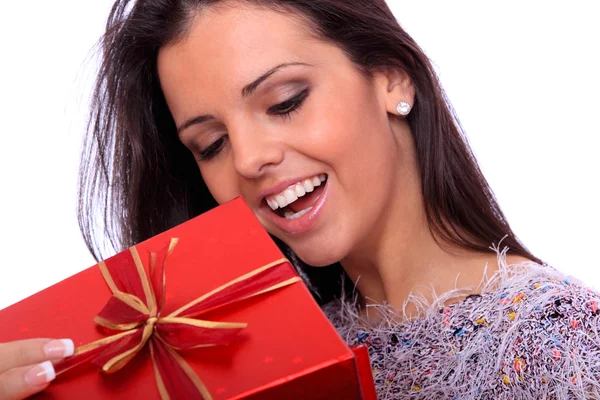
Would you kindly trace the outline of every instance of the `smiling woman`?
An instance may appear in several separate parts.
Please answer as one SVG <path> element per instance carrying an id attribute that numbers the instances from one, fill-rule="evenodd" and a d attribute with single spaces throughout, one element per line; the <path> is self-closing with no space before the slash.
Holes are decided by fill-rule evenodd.
<path id="1" fill-rule="evenodd" d="M 380 398 L 532 398 L 598 395 L 599 342 L 592 333 L 600 326 L 593 305 L 600 301 L 595 293 L 571 283 L 528 251 L 511 229 L 478 166 L 427 57 L 395 19 L 383 0 L 212 1 L 193 0 L 117 0 L 109 19 L 81 180 L 80 218 L 87 244 L 99 259 L 96 226 L 102 226 L 116 248 L 126 248 L 220 204 L 242 196 L 266 230 L 279 242 L 347 341 L 368 343 Z M 101 223 L 94 219 L 98 203 L 104 211 Z M 356 301 L 349 295 L 345 288 L 356 289 Z"/>
<path id="2" fill-rule="evenodd" d="M 186 37 L 162 48 L 158 55 L 157 70 L 163 92 L 175 123 L 187 128 L 178 130 L 181 141 L 196 157 L 204 182 L 217 202 L 222 203 L 242 194 L 268 231 L 291 247 L 300 258 L 311 265 L 329 265 L 345 258 L 382 215 L 385 204 L 405 184 L 398 174 L 402 171 L 408 177 L 415 176 L 412 165 L 398 164 L 401 147 L 410 148 L 407 133 L 400 139 L 390 131 L 386 107 L 393 110 L 401 99 L 414 101 L 413 90 L 406 75 L 391 69 L 382 68 L 377 77 L 368 80 L 339 46 L 319 38 L 305 29 L 306 23 L 286 13 L 240 6 L 235 9 L 216 6 L 203 11 Z M 306 197 L 307 207 L 292 203 L 299 184 L 311 194 Z M 266 200 L 277 203 L 284 215 L 272 211 Z M 338 218 L 357 209 L 363 210 L 352 218 Z M 303 215 L 285 219 L 285 211 Z M 380 201 L 374 202 L 371 193 L 378 193 Z M 409 192 L 396 198 L 410 199 Z M 201 92 L 188 90 L 195 87 L 203 88 Z M 207 56 L 214 62 L 205 63 Z"/>

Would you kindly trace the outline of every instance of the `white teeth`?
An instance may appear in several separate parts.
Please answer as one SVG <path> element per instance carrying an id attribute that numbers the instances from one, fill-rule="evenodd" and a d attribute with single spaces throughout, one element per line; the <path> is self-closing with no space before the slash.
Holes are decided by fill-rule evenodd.
<path id="1" fill-rule="evenodd" d="M 287 220 L 291 220 L 296 219 L 302 216 L 308 212 L 313 208 L 311 207 L 309 207 L 305 209 L 296 213 L 292 212 L 293 211 L 288 211 L 285 213 L 285 217 Z"/>
<path id="2" fill-rule="evenodd" d="M 303 183 L 305 191 L 309 193 L 313 191 L 314 190 L 314 186 L 311 180 L 305 180 Z"/>
<path id="3" fill-rule="evenodd" d="M 299 184 L 297 184 L 294 186 L 295 192 L 298 198 L 303 196 L 307 193 L 306 192 L 303 186 Z"/>
<path id="4" fill-rule="evenodd" d="M 281 195 L 277 195 L 275 198 L 275 199 L 278 204 L 280 208 L 283 208 L 287 206 L 288 204 L 286 200 L 285 196 Z"/>
<path id="5" fill-rule="evenodd" d="M 289 188 L 284 191 L 284 195 L 288 205 L 292 203 L 298 199 L 298 197 L 295 193 L 295 190 Z"/>
<path id="6" fill-rule="evenodd" d="M 303 181 L 289 187 L 277 195 L 269 196 L 266 200 L 269 207 L 274 211 L 279 208 L 283 208 L 294 202 L 299 198 L 304 196 L 308 193 L 313 192 L 315 187 L 320 186 L 327 178 L 326 174 L 322 174 Z"/>
<path id="7" fill-rule="evenodd" d="M 276 210 L 280 207 L 279 206 L 276 200 L 268 199 L 266 199 L 267 203 L 272 210 Z"/>

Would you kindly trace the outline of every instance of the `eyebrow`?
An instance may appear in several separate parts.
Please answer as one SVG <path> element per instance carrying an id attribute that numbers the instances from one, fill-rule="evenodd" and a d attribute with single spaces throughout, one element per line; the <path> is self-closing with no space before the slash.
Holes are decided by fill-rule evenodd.
<path id="1" fill-rule="evenodd" d="M 255 92 L 258 87 L 274 74 L 280 70 L 292 66 L 299 66 L 297 65 L 309 66 L 308 64 L 297 62 L 293 63 L 284 63 L 277 66 L 268 71 L 251 83 L 242 89 L 242 97 L 244 98 L 249 96 Z"/>
<path id="2" fill-rule="evenodd" d="M 203 116 L 198 116 L 190 119 L 188 120 L 179 127 L 177 129 L 177 133 L 178 135 L 184 130 L 194 125 L 203 123 L 203 122 L 214 119 L 214 116 L 210 115 L 201 115 Z"/>
<path id="3" fill-rule="evenodd" d="M 257 90 L 260 85 L 270 78 L 274 74 L 282 69 L 292 66 L 310 66 L 309 64 L 298 62 L 292 63 L 284 63 L 277 66 L 271 69 L 256 79 L 251 83 L 247 85 L 243 88 L 241 93 L 243 99 L 253 94 Z M 193 125 L 200 124 L 209 120 L 215 119 L 215 117 L 211 115 L 203 115 L 201 116 L 193 117 L 185 122 L 179 127 L 177 129 L 177 133 L 178 135 L 184 130 L 192 126 Z"/>

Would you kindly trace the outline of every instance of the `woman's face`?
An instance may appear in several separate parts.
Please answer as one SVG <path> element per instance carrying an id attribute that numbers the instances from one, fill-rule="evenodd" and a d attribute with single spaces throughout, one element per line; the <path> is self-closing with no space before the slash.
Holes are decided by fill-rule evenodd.
<path id="1" fill-rule="evenodd" d="M 376 234 L 396 196 L 402 174 L 404 151 L 396 127 L 404 124 L 388 114 L 401 99 L 388 74 L 376 74 L 373 79 L 366 79 L 340 48 L 313 37 L 308 25 L 296 17 L 250 6 L 214 6 L 202 11 L 193 22 L 186 38 L 161 49 L 158 59 L 158 71 L 165 97 L 178 128 L 180 139 L 195 156 L 203 178 L 217 202 L 224 203 L 242 195 L 267 231 L 284 241 L 306 262 L 312 265 L 325 265 L 342 260 Z"/>

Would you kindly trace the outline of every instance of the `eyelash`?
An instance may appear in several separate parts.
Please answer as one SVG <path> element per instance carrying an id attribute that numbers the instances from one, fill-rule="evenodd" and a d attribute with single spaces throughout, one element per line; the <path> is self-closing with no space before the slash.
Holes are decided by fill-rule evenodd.
<path id="1" fill-rule="evenodd" d="M 272 115 L 277 115 L 286 118 L 291 119 L 291 114 L 298 111 L 305 101 L 309 94 L 309 89 L 307 88 L 301 92 L 297 95 L 290 99 L 271 107 L 267 112 L 267 114 Z"/>
<path id="2" fill-rule="evenodd" d="M 226 134 L 203 150 L 198 150 L 198 160 L 203 161 L 209 160 L 213 158 L 218 154 L 225 144 L 227 138 Z"/>
<path id="3" fill-rule="evenodd" d="M 291 119 L 291 113 L 298 112 L 309 94 L 309 89 L 306 88 L 296 96 L 271 107 L 267 110 L 267 114 L 279 116 L 285 119 Z M 201 161 L 206 161 L 215 157 L 220 151 L 226 143 L 227 139 L 227 135 L 223 136 L 203 150 L 198 150 L 198 159 Z"/>

